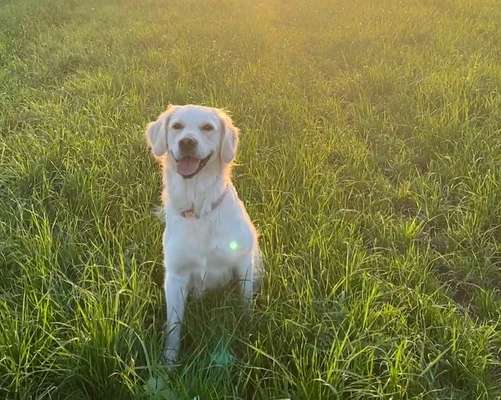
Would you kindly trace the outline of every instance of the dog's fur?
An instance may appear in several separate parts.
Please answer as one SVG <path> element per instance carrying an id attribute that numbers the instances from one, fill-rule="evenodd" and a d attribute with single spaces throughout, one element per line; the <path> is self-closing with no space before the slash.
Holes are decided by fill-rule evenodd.
<path id="1" fill-rule="evenodd" d="M 167 363 L 172 365 L 176 362 L 180 345 L 181 323 L 183 319 L 186 299 L 189 290 L 199 295 L 206 289 L 225 284 L 235 276 L 239 279 L 245 301 L 250 304 L 253 293 L 259 282 L 262 266 L 256 231 L 231 181 L 230 172 L 237 148 L 239 132 L 228 115 L 220 109 L 193 105 L 177 106 L 170 105 L 154 122 L 147 125 L 146 136 L 153 154 L 160 160 L 163 170 L 163 197 L 166 225 L 163 239 L 165 275 L 164 287 L 167 306 L 166 340 L 164 354 Z M 188 153 L 179 142 L 184 139 L 191 139 L 197 142 L 196 146 L 188 152 L 192 159 L 203 160 L 210 156 L 204 166 L 192 176 L 188 177 L 179 162 Z"/>

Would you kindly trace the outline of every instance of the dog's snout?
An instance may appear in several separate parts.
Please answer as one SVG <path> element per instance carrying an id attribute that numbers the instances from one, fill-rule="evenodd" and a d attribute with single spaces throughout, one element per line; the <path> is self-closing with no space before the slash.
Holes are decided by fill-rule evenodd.
<path id="1" fill-rule="evenodd" d="M 186 153 L 188 153 L 194 151 L 198 143 L 197 140 L 190 138 L 185 138 L 181 140 L 180 139 L 179 145 L 181 152 Z"/>

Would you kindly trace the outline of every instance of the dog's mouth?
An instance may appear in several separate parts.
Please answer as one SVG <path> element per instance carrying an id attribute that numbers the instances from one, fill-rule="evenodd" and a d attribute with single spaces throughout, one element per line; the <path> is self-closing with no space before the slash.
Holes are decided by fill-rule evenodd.
<path id="1" fill-rule="evenodd" d="M 194 177 L 201 169 L 205 166 L 212 155 L 212 151 L 207 157 L 203 159 L 199 159 L 195 157 L 191 156 L 186 156 L 176 161 L 177 172 L 184 178 L 186 179 Z"/>

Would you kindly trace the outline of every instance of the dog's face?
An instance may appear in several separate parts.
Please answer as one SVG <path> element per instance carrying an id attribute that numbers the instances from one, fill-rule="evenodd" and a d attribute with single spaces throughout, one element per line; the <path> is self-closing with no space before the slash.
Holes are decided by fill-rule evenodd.
<path id="1" fill-rule="evenodd" d="M 217 154 L 223 131 L 222 125 L 218 117 L 210 110 L 203 109 L 199 107 L 182 107 L 173 113 L 170 118 L 166 127 L 168 147 L 176 163 L 178 173 L 186 178 L 193 176 L 203 168 L 213 154 Z"/>
<path id="2" fill-rule="evenodd" d="M 230 118 L 222 110 L 201 106 L 188 105 L 184 106 L 170 106 L 156 121 L 149 124 L 147 128 L 147 137 L 153 152 L 156 156 L 162 156 L 166 153 L 172 158 L 176 165 L 176 172 L 185 178 L 192 178 L 209 163 L 219 162 L 224 165 L 230 163 L 235 155 L 238 139 L 238 129 L 234 127 Z"/>

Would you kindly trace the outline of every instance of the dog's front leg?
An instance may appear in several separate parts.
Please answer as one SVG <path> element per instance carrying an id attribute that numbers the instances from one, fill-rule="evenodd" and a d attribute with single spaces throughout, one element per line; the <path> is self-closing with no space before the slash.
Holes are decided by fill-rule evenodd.
<path id="1" fill-rule="evenodd" d="M 169 366 L 173 366 L 177 360 L 177 356 L 180 348 L 181 330 L 181 324 L 183 319 L 189 279 L 189 276 L 181 276 L 171 272 L 166 272 L 165 285 L 164 285 L 167 310 L 166 337 L 164 356 L 165 360 Z"/>

